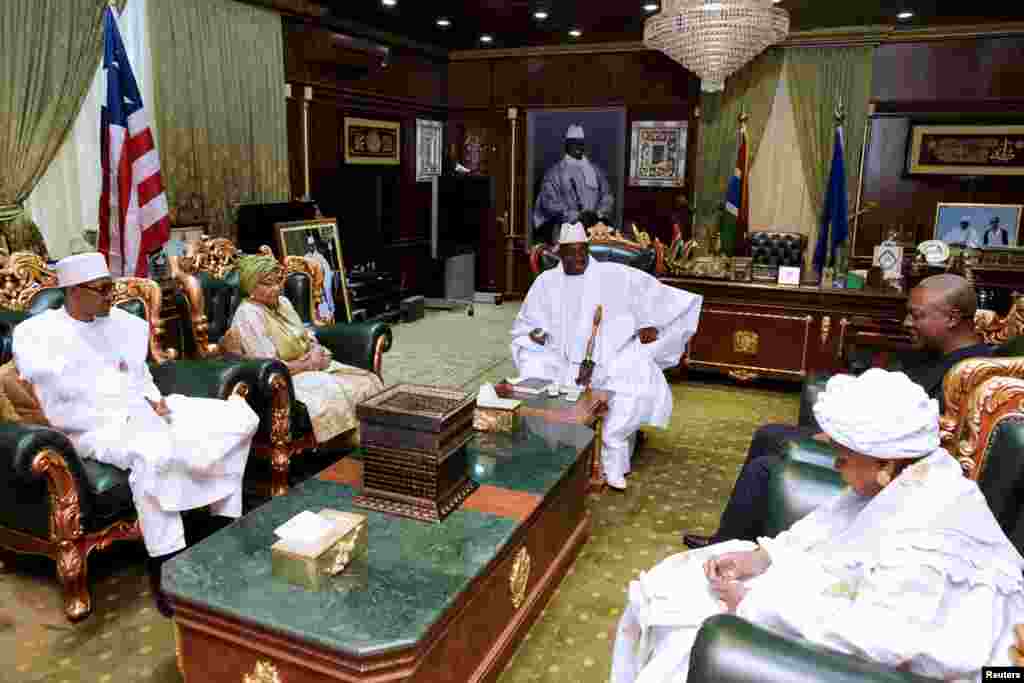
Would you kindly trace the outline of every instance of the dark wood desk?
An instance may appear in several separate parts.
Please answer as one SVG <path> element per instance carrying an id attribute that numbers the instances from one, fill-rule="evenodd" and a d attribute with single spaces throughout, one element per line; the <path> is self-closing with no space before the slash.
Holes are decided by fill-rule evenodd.
<path id="1" fill-rule="evenodd" d="M 723 373 L 745 382 L 762 376 L 799 381 L 810 373 L 840 370 L 857 328 L 868 322 L 870 328 L 886 330 L 883 342 L 902 343 L 900 325 L 905 315 L 906 295 L 890 292 L 839 289 L 823 290 L 816 287 L 789 287 L 770 284 L 694 278 L 662 277 L 661 282 L 704 296 L 698 331 L 689 346 L 684 362 L 686 367 Z"/>

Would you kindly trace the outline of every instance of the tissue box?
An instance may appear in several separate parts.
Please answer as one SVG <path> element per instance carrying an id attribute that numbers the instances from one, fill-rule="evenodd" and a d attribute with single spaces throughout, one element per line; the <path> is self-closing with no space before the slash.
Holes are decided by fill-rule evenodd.
<path id="1" fill-rule="evenodd" d="M 334 530 L 317 544 L 309 547 L 299 547 L 285 540 L 280 540 L 271 546 L 271 556 L 272 572 L 274 576 L 315 591 L 321 590 L 332 577 L 340 573 L 354 561 L 367 553 L 367 528 L 365 515 L 328 509 L 323 509 L 318 514 L 335 522 Z"/>
<path id="2" fill-rule="evenodd" d="M 478 431 L 487 432 L 511 432 L 517 430 L 519 419 L 519 409 L 507 410 L 478 406 L 474 409 L 473 418 L 473 428 Z"/>

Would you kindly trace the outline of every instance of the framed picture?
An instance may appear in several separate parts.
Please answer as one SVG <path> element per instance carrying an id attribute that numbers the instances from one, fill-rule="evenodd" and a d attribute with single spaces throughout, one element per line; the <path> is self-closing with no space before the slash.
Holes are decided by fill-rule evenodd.
<path id="1" fill-rule="evenodd" d="M 799 286 L 801 279 L 801 267 L 797 266 L 779 266 L 778 273 L 778 279 L 777 283 L 780 285 L 793 286 Z"/>
<path id="2" fill-rule="evenodd" d="M 1024 125 L 913 125 L 911 131 L 908 152 L 907 170 L 911 174 L 979 175 L 1024 175 Z"/>
<path id="3" fill-rule="evenodd" d="M 582 211 L 593 211 L 603 216 L 605 223 L 614 228 L 621 228 L 623 197 L 625 183 L 626 109 L 620 108 L 586 108 L 528 111 L 526 124 L 526 161 L 525 214 L 528 222 L 529 245 L 548 239 L 550 231 L 564 222 L 578 220 Z M 580 157 L 570 156 L 570 149 Z"/>
<path id="4" fill-rule="evenodd" d="M 416 119 L 416 182 L 427 181 L 441 174 L 443 139 L 443 123 L 439 121 Z"/>
<path id="5" fill-rule="evenodd" d="M 1020 221 L 1023 205 L 982 204 L 962 203 L 937 203 L 934 238 L 940 240 L 952 247 L 1004 247 L 1017 246 Z"/>
<path id="6" fill-rule="evenodd" d="M 684 185 L 688 125 L 686 121 L 633 121 L 631 136 L 629 186 L 680 187 Z"/>
<path id="7" fill-rule="evenodd" d="M 899 278 L 902 274 L 903 254 L 904 246 L 882 244 L 874 248 L 873 265 L 879 267 L 883 280 Z"/>
<path id="8" fill-rule="evenodd" d="M 207 230 L 206 224 L 196 224 L 198 225 L 178 226 L 172 227 L 170 231 L 170 239 L 165 245 L 164 250 L 167 256 L 185 256 L 189 244 L 200 241 Z"/>
<path id="9" fill-rule="evenodd" d="M 395 122 L 345 117 L 344 122 L 345 148 L 345 162 L 351 164 L 378 165 L 396 165 L 400 164 L 401 128 L 399 123 Z"/>
<path id="10" fill-rule="evenodd" d="M 344 320 L 351 323 L 351 298 L 348 291 L 347 280 L 337 222 L 335 218 L 320 218 L 318 219 L 275 223 L 274 226 L 282 262 L 286 256 L 306 257 L 317 261 L 324 271 L 324 301 L 328 308 L 328 312 L 339 319 L 338 311 L 344 311 Z M 335 301 L 335 292 L 340 292 L 342 301 Z"/>

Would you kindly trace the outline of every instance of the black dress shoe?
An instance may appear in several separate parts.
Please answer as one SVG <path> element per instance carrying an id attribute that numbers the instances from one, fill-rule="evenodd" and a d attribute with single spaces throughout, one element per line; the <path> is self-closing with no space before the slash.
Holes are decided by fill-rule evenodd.
<path id="1" fill-rule="evenodd" d="M 687 533 L 682 536 L 683 543 L 690 549 L 696 549 L 705 547 L 709 545 L 713 542 L 713 537 L 705 535 Z"/>

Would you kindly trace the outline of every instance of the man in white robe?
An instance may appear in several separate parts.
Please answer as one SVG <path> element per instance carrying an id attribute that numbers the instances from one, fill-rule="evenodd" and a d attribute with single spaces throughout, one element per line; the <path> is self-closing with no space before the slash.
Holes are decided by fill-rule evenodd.
<path id="1" fill-rule="evenodd" d="M 583 128 L 578 125 L 571 125 L 566 134 L 564 157 L 546 171 L 535 204 L 533 216 L 535 230 L 549 221 L 574 223 L 581 220 L 588 228 L 599 221 L 607 222 L 611 220 L 615 200 L 605 171 L 591 161 L 585 154 L 585 140 Z"/>
<path id="2" fill-rule="evenodd" d="M 586 232 L 581 224 L 562 226 L 559 251 L 562 263 L 540 275 L 530 289 L 512 327 L 512 358 L 520 376 L 545 378 L 563 385 L 589 386 L 614 392 L 603 428 L 602 461 L 609 486 L 622 491 L 626 487 L 625 476 L 629 471 L 633 437 L 641 425 L 666 427 L 672 412 L 672 395 L 662 370 L 677 366 L 689 340 L 696 331 L 703 297 L 664 285 L 645 272 L 620 264 L 600 262 L 589 258 Z M 583 366 L 587 344 L 591 336 L 595 310 L 600 304 L 604 311 L 592 355 L 593 367 L 589 370 Z"/>
<path id="3" fill-rule="evenodd" d="M 319 264 L 324 277 L 322 291 L 322 300 L 316 312 L 324 319 L 334 319 L 335 311 L 335 305 L 333 299 L 333 284 L 334 272 L 326 257 L 317 249 L 316 242 L 312 234 L 307 237 L 307 251 L 305 255 L 305 259 L 314 261 Z"/>
<path id="4" fill-rule="evenodd" d="M 613 651 L 611 683 L 685 683 L 696 632 L 707 617 L 727 611 L 780 633 L 844 653 L 944 680 L 979 680 L 982 665 L 1007 666 L 1016 624 L 1024 620 L 1023 558 L 1000 528 L 977 485 L 963 476 L 958 462 L 939 446 L 937 402 L 903 374 L 873 368 L 857 378 L 846 375 L 833 377 L 814 407 L 816 419 L 840 451 L 835 464 L 850 487 L 774 538 L 729 541 L 670 557 L 629 584 L 627 609 L 621 619 Z"/>
<path id="5" fill-rule="evenodd" d="M 96 252 L 67 257 L 56 264 L 60 286 L 65 287 L 65 307 L 36 315 L 14 328 L 13 355 L 21 380 L 31 383 L 49 423 L 69 436 L 79 455 L 131 471 L 129 480 L 147 552 L 158 606 L 163 614 L 170 609 L 159 590 L 159 568 L 165 560 L 186 546 L 182 511 L 209 505 L 213 514 L 235 519 L 242 514 L 242 479 L 258 417 L 241 397 L 226 401 L 173 395 L 164 397 L 154 383 L 147 362 L 150 331 L 146 321 L 111 305 L 113 286 L 104 256 Z"/>

